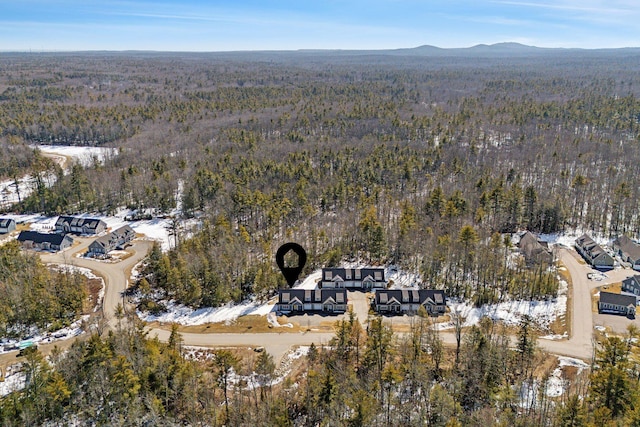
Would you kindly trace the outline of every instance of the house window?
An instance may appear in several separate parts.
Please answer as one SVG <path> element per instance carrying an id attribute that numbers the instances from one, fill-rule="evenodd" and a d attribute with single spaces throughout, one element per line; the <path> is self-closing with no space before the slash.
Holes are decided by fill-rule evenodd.
<path id="1" fill-rule="evenodd" d="M 382 279 L 382 272 L 378 271 L 377 270 L 374 274 L 374 277 L 376 281 L 381 281 Z"/>
<path id="2" fill-rule="evenodd" d="M 330 271 L 325 271 L 325 280 L 331 280 L 332 278 L 332 272 Z"/>
<path id="3" fill-rule="evenodd" d="M 362 270 L 359 269 L 355 270 L 355 278 L 356 280 L 360 280 L 361 278 L 361 271 Z"/>
<path id="4" fill-rule="evenodd" d="M 351 280 L 351 271 L 352 270 L 348 269 L 346 270 L 345 271 L 345 277 L 347 280 Z"/>

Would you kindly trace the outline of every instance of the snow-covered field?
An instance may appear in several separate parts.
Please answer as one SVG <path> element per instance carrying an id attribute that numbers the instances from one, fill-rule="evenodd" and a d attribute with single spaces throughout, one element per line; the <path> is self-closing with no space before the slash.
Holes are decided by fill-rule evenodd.
<path id="1" fill-rule="evenodd" d="M 529 315 L 535 323 L 541 327 L 547 327 L 558 318 L 566 314 L 568 286 L 566 282 L 561 280 L 558 293 L 558 297 L 545 301 L 524 301 L 518 300 L 505 302 L 497 304 L 491 304 L 485 305 L 479 308 L 474 307 L 468 302 L 451 302 L 448 304 L 451 312 L 459 314 L 464 320 L 464 326 L 468 326 L 477 325 L 482 317 L 488 317 L 495 321 L 499 321 L 508 325 L 518 325 L 524 315 Z M 449 329 L 453 327 L 453 323 L 443 323 L 438 325 L 440 329 Z"/>
<path id="2" fill-rule="evenodd" d="M 95 160 L 102 163 L 108 158 L 116 156 L 118 152 L 117 148 L 101 147 L 69 146 L 57 145 L 32 145 L 31 148 L 38 148 L 42 152 L 56 155 L 60 155 L 71 158 L 80 163 L 84 167 L 88 167 L 92 165 Z"/>
<path id="3" fill-rule="evenodd" d="M 177 323 L 183 325 L 200 325 L 208 323 L 231 322 L 241 316 L 252 315 L 258 315 L 265 316 L 273 310 L 275 302 L 271 302 L 263 304 L 251 301 L 247 301 L 239 304 L 230 303 L 220 307 L 212 308 L 193 309 L 170 301 L 167 305 L 167 311 L 159 315 L 153 315 L 149 313 L 138 312 L 139 317 L 143 320 L 151 322 L 154 321 L 172 323 Z"/>
<path id="4" fill-rule="evenodd" d="M 95 159 L 99 162 L 104 162 L 108 157 L 117 155 L 117 151 L 115 148 L 95 147 L 57 146 L 42 145 L 36 146 L 35 145 L 31 148 L 39 148 L 43 153 L 47 153 L 69 157 L 86 167 L 91 165 Z M 35 185 L 33 177 L 29 175 L 25 175 L 18 179 L 18 186 L 17 190 L 13 180 L 0 181 L 0 207 L 9 206 L 30 195 L 35 190 Z M 42 178 L 47 186 L 52 186 L 55 182 L 55 175 L 47 175 Z"/>

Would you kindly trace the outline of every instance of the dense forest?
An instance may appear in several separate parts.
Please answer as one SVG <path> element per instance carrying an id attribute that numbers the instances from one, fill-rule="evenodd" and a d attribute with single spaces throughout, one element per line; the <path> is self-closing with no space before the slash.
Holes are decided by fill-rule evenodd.
<path id="1" fill-rule="evenodd" d="M 181 208 L 174 220 L 174 249 L 147 283 L 173 298 L 197 307 L 269 293 L 281 283 L 272 261 L 276 246 L 291 238 L 303 244 L 311 254 L 308 268 L 336 264 L 346 258 L 373 264 L 393 262 L 422 275 L 426 286 L 444 287 L 451 296 L 469 297 L 480 303 L 512 297 L 537 298 L 556 294 L 553 280 L 515 268 L 505 268 L 510 241 L 500 242 L 496 234 L 523 229 L 546 233 L 578 229 L 612 237 L 623 232 L 636 237 L 640 229 L 638 188 L 640 109 L 636 51 L 562 52 L 513 56 L 429 56 L 410 50 L 391 54 L 272 53 L 248 54 L 153 54 L 5 55 L 0 73 L 0 141 L 7 166 L 23 162 L 34 173 L 37 190 L 15 209 L 25 212 L 69 213 L 92 211 L 111 213 L 124 206 L 163 215 Z M 86 169 L 77 165 L 65 176 L 57 166 L 25 151 L 26 143 L 101 145 L 117 147 L 117 155 Z M 183 229 L 183 218 L 198 217 L 200 229 Z M 42 176 L 58 177 L 54 186 L 42 185 Z M 173 290 L 166 289 L 166 278 L 179 285 Z M 510 284 L 523 281 L 527 286 L 514 288 Z"/>
<path id="2" fill-rule="evenodd" d="M 545 384 L 555 366 L 538 350 L 527 319 L 517 328 L 517 343 L 511 350 L 505 330 L 487 320 L 463 333 L 456 349 L 446 349 L 427 318 L 417 318 L 408 334 L 396 334 L 378 318 L 370 320 L 364 329 L 354 317 L 336 323 L 336 335 L 329 346 L 310 346 L 305 357 L 296 360 L 289 375 L 283 380 L 268 352 L 237 353 L 230 350 L 194 353 L 182 348 L 180 335 L 174 330 L 167 344 L 148 338 L 140 324 L 119 317 L 118 327 L 103 337 L 96 334 L 83 341 L 76 341 L 67 352 L 54 351 L 47 360 L 36 350 L 25 351 L 23 369 L 27 379 L 25 389 L 0 399 L 0 418 L 3 426 L 62 425 L 132 426 L 146 425 L 163 426 L 183 425 L 226 426 L 512 426 L 632 426 L 638 423 L 640 406 L 637 331 L 631 329 L 626 337 L 600 337 L 592 369 L 581 372 L 566 367 L 562 377 L 564 393 L 558 397 L 548 397 Z"/>
<path id="3" fill-rule="evenodd" d="M 558 292 L 556 272 L 548 265 L 528 266 L 512 256 L 511 232 L 527 229 L 537 232 L 588 231 L 607 237 L 624 233 L 637 238 L 640 232 L 638 175 L 640 171 L 640 74 L 637 51 L 567 51 L 521 55 L 435 56 L 409 50 L 395 53 L 314 53 L 156 54 L 150 53 L 2 54 L 0 72 L 0 178 L 15 182 L 30 173 L 34 192 L 11 209 L 17 212 L 73 213 L 98 212 L 110 214 L 125 206 L 145 214 L 170 215 L 173 248 L 164 254 L 156 245 L 144 264 L 136 287 L 143 310 L 160 311 L 169 298 L 193 307 L 214 306 L 251 297 L 266 298 L 285 282 L 275 270 L 273 254 L 281 243 L 294 239 L 310 254 L 307 270 L 352 261 L 373 265 L 394 264 L 422 276 L 421 286 L 438 288 L 479 305 L 503 300 L 549 298 Z M 541 391 L 535 405 L 521 404 L 520 389 L 546 376 L 546 356 L 535 349 L 532 319 L 525 319 L 516 332 L 516 348 L 508 349 L 511 332 L 487 321 L 462 333 L 455 349 L 445 348 L 426 320 L 418 318 L 408 334 L 396 334 L 376 318 L 362 328 L 354 319 L 336 324 L 336 338 L 330 347 L 312 347 L 289 378 L 272 386 L 275 366 L 267 352 L 248 357 L 221 350 L 203 362 L 186 359 L 175 330 L 168 345 L 147 338 L 135 319 L 128 319 L 104 336 L 94 335 L 45 360 L 36 350 L 25 353 L 26 389 L 0 399 L 2 425 L 40 425 L 47 422 L 105 425 L 449 425 L 581 426 L 637 425 L 639 418 L 637 331 L 631 330 L 628 337 L 601 337 L 590 372 L 568 378 L 564 396 L 550 400 Z M 4 332 L 20 334 L 32 325 L 47 328 L 78 313 L 84 296 L 72 278 L 52 277 L 38 261 L 9 244 L 0 255 L 0 326 Z M 89 167 L 73 164 L 67 173 L 36 149 L 33 144 L 65 144 L 115 147 L 114 155 Z M 246 387 L 235 379 L 255 371 L 260 387 Z"/>

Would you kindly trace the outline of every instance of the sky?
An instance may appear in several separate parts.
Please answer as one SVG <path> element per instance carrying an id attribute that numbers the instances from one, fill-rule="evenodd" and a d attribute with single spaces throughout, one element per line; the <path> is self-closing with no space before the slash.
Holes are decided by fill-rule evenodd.
<path id="1" fill-rule="evenodd" d="M 403 48 L 431 45 L 447 48 L 506 42 L 516 42 L 540 47 L 595 48 L 640 47 L 640 0 L 327 0 L 154 0 L 0 0 L 0 51 L 146 50 L 167 51 L 220 51 L 326 49 L 380 49 Z"/>

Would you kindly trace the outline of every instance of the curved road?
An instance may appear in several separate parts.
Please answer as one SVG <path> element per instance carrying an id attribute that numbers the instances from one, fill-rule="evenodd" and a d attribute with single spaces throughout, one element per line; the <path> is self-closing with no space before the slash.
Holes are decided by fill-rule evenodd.
<path id="1" fill-rule="evenodd" d="M 587 272 L 584 265 L 579 262 L 574 252 L 565 248 L 561 248 L 558 253 L 562 263 L 567 269 L 571 277 L 572 285 L 572 292 L 570 296 L 571 325 L 570 338 L 566 340 L 538 340 L 539 346 L 549 353 L 568 356 L 588 360 L 592 359 L 594 346 L 593 339 L 593 319 L 591 295 L 591 289 L 598 285 L 594 285 L 587 279 Z"/>
<path id="2" fill-rule="evenodd" d="M 115 326 L 114 314 L 117 305 L 122 302 L 122 297 L 123 291 L 128 287 L 128 280 L 132 267 L 144 258 L 152 246 L 152 242 L 147 240 L 134 240 L 133 245 L 129 248 L 133 251 L 133 255 L 119 262 L 113 263 L 103 262 L 89 258 L 77 257 L 74 254 L 84 253 L 86 249 L 93 239 L 80 239 L 81 244 L 73 247 L 64 252 L 52 253 L 46 253 L 41 255 L 42 261 L 46 263 L 65 264 L 91 269 L 96 274 L 104 279 L 105 285 L 105 293 L 103 301 L 103 313 L 108 320 L 111 327 Z"/>
<path id="3" fill-rule="evenodd" d="M 114 315 L 117 305 L 122 303 L 122 293 L 127 287 L 132 267 L 145 257 L 152 245 L 152 241 L 144 240 L 135 240 L 130 248 L 135 253 L 128 258 L 116 263 L 101 262 L 90 258 L 76 257 L 76 254 L 85 252 L 92 239 L 81 239 L 81 243 L 64 252 L 40 254 L 42 261 L 46 263 L 65 264 L 91 269 L 94 273 L 104 279 L 106 288 L 103 303 L 103 313 L 109 321 L 109 326 L 115 328 L 117 320 Z M 293 345 L 327 344 L 334 334 L 327 332 L 315 332 L 299 333 L 283 332 L 281 333 L 214 333 L 210 334 L 188 333 L 181 333 L 184 344 L 190 346 L 213 347 L 241 346 L 256 347 L 264 347 L 278 362 Z M 156 336 L 163 341 L 167 341 L 171 332 L 164 329 L 155 328 L 148 330 L 150 336 Z M 44 351 L 56 344 L 43 345 Z"/>
<path id="4" fill-rule="evenodd" d="M 539 347 L 550 353 L 589 360 L 593 353 L 593 320 L 590 289 L 598 285 L 587 280 L 585 267 L 577 260 L 573 252 L 567 249 L 560 249 L 559 253 L 560 259 L 567 269 L 572 279 L 571 312 L 571 332 L 569 340 L 538 340 Z M 181 333 L 185 345 L 209 347 L 232 346 L 262 346 L 278 360 L 294 345 L 327 344 L 334 334 L 329 332 L 318 332 L 296 333 L 282 332 L 284 333 L 217 333 L 210 334 L 188 333 Z M 120 299 L 121 292 L 125 289 L 131 267 L 143 258 L 150 246 L 150 242 L 138 242 L 133 248 L 137 254 L 121 263 L 109 264 L 83 259 L 84 265 L 95 270 L 104 277 L 107 284 L 107 291 L 104 304 L 105 313 L 113 315 L 116 306 Z M 168 330 L 155 328 L 149 330 L 151 336 L 157 336 L 160 340 L 167 341 L 170 334 Z M 445 343 L 455 344 L 454 333 L 439 333 Z"/>
<path id="5" fill-rule="evenodd" d="M 541 348 L 550 353 L 590 360 L 593 354 L 593 318 L 590 290 L 602 283 L 593 283 L 587 279 L 585 266 L 578 261 L 573 251 L 564 248 L 559 250 L 559 257 L 572 278 L 571 313 L 571 331 L 569 339 L 556 341 L 540 339 L 538 343 Z M 135 240 L 132 247 L 133 255 L 126 259 L 116 263 L 106 263 L 87 258 L 77 257 L 73 255 L 85 251 L 92 239 L 80 239 L 81 243 L 65 252 L 41 254 L 42 261 L 48 263 L 67 264 L 91 269 L 104 279 L 106 288 L 102 311 L 109 320 L 109 327 L 115 327 L 114 313 L 117 305 L 122 302 L 122 292 L 126 289 L 132 267 L 144 258 L 153 243 L 147 240 Z M 299 333 L 283 332 L 281 333 L 181 333 L 184 344 L 189 346 L 218 347 L 234 346 L 263 347 L 278 361 L 294 345 L 327 344 L 334 335 L 330 332 L 313 332 Z M 148 330 L 151 337 L 156 336 L 163 341 L 167 341 L 170 334 L 168 330 L 155 328 Z M 440 336 L 446 344 L 455 344 L 454 334 L 449 332 L 440 332 Z M 43 345 L 44 352 L 57 343 Z"/>

